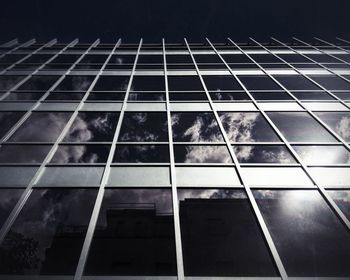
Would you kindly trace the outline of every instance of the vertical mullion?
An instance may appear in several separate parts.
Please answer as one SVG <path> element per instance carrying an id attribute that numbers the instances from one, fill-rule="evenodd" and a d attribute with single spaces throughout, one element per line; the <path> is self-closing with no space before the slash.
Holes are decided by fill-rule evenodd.
<path id="1" fill-rule="evenodd" d="M 28 46 L 34 44 L 36 42 L 35 39 L 31 39 L 33 40 L 30 40 L 22 44 L 15 47 L 0 55 L 0 58 L 4 57 L 4 56 L 13 52 L 19 49 L 19 48 Z"/>
<path id="2" fill-rule="evenodd" d="M 218 124 L 221 132 L 224 138 L 231 157 L 233 160 L 235 165 L 235 169 L 246 192 L 249 201 L 262 232 L 267 243 L 269 249 L 277 268 L 280 275 L 282 279 L 287 279 L 288 277 L 284 267 L 274 243 L 267 227 L 261 213 L 256 201 L 250 188 L 241 174 L 241 167 L 239 162 L 233 150 L 232 146 L 218 114 L 215 108 L 212 100 L 207 88 L 201 75 L 200 71 L 186 39 L 185 38 L 185 42 L 191 57 L 196 69 L 196 71 L 201 81 L 203 87 L 206 93 L 210 106 Z M 222 57 L 218 53 L 209 40 L 207 40 L 217 55 L 219 55 L 222 60 Z"/>
<path id="3" fill-rule="evenodd" d="M 32 191 L 32 188 L 43 173 L 46 163 L 50 160 L 53 154 L 56 150 L 58 143 L 63 137 L 66 131 L 69 128 L 70 124 L 73 120 L 74 112 L 70 119 L 65 126 L 56 140 L 54 145 L 53 145 L 43 161 L 31 180 L 25 189 L 17 203 L 4 224 L 3 225 L 0 231 L 0 245 L 10 229 L 15 220 L 25 203 L 29 196 Z M 99 42 L 97 41 L 91 45 L 89 49 L 84 53 L 86 53 Z M 78 110 L 78 108 L 75 109 Z"/>
<path id="4" fill-rule="evenodd" d="M 29 117 L 33 110 L 35 110 L 40 104 L 48 95 L 52 89 L 58 85 L 58 83 L 62 81 L 65 75 L 69 73 L 72 68 L 75 64 L 73 64 L 67 71 L 67 72 L 60 77 L 46 92 L 42 97 L 37 100 L 34 104 L 20 119 L 0 140 L 0 145 L 4 142 L 8 140 L 24 121 Z M 72 45 L 76 44 L 77 40 L 75 40 L 69 44 L 63 49 L 51 58 L 49 59 L 53 59 L 63 52 Z M 33 74 L 37 72 L 40 68 L 33 72 Z"/>
<path id="5" fill-rule="evenodd" d="M 183 254 L 182 247 L 181 230 L 179 212 L 179 208 L 177 192 L 176 167 L 175 169 L 174 149 L 171 118 L 169 93 L 168 84 L 167 73 L 166 52 L 164 39 L 162 39 L 163 49 L 163 53 L 164 73 L 165 79 L 166 101 L 167 120 L 168 128 L 168 134 L 170 162 L 170 173 L 171 179 L 172 197 L 172 201 L 174 217 L 174 221 L 175 241 L 176 249 L 177 271 L 179 280 L 184 280 L 184 275 Z"/>
<path id="6" fill-rule="evenodd" d="M 103 199 L 107 182 L 109 176 L 115 150 L 125 111 L 133 77 L 135 71 L 138 58 L 142 44 L 142 40 L 141 38 L 138 48 L 134 63 L 133 68 L 130 75 L 129 81 L 124 99 L 118 121 L 109 153 L 105 168 L 102 177 L 97 196 L 85 238 L 83 246 L 75 274 L 74 280 L 79 280 L 82 278 L 88 254 L 94 233 Z"/>
<path id="7" fill-rule="evenodd" d="M 261 112 L 266 118 L 266 119 L 273 128 L 278 135 L 283 141 L 287 146 L 293 155 L 301 165 L 302 168 L 307 175 L 310 179 L 315 185 L 328 204 L 331 208 L 338 216 L 348 230 L 350 230 L 350 222 L 328 194 L 325 190 L 323 186 L 319 183 L 317 181 L 310 173 L 306 164 L 302 160 L 293 147 L 282 134 L 275 124 L 271 120 L 266 113 L 254 99 L 254 103 Z M 281 87 L 292 97 L 300 104 L 302 103 L 297 100 L 293 94 L 291 93 L 279 82 L 260 65 L 248 54 L 246 52 L 230 39 L 228 40 L 235 46 L 243 53 L 252 61 L 268 76 L 274 81 Z M 305 108 L 308 113 L 314 116 L 318 121 L 318 117 L 312 113 L 309 109 Z M 259 45 L 270 53 L 270 51 L 259 43 L 257 44 Z M 320 123 L 324 123 L 320 120 L 319 121 Z M 226 62 L 224 63 L 228 66 Z M 244 87 L 245 91 L 247 89 Z"/>

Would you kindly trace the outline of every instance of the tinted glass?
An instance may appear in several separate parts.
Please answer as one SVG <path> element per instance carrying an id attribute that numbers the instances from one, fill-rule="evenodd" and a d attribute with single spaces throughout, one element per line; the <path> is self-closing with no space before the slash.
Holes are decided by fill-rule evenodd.
<path id="1" fill-rule="evenodd" d="M 334 98 L 327 93 L 325 92 L 320 92 L 314 91 L 316 92 L 293 92 L 292 94 L 297 98 L 300 100 L 334 100 Z"/>
<path id="2" fill-rule="evenodd" d="M 110 147 L 107 145 L 60 145 L 58 148 L 51 161 L 53 163 L 58 163 L 62 164 L 67 163 L 99 163 L 106 162 L 108 157 Z"/>
<path id="3" fill-rule="evenodd" d="M 335 132 L 342 138 L 346 141 L 350 143 L 350 113 L 346 112 L 320 112 L 315 114 L 324 122 Z"/>
<path id="4" fill-rule="evenodd" d="M 15 142 L 54 142 L 58 137 L 61 132 L 65 126 L 71 114 L 72 113 L 60 112 L 55 113 L 45 112 L 33 112 L 29 117 L 16 131 L 8 141 Z"/>
<path id="5" fill-rule="evenodd" d="M 81 100 L 85 94 L 86 93 L 72 92 L 51 92 L 46 99 L 47 100 Z"/>
<path id="6" fill-rule="evenodd" d="M 337 276 L 350 277 L 350 268 L 347 261 L 350 257 L 350 236 L 343 225 L 317 191 L 293 190 L 275 191 L 267 190 L 265 191 L 254 191 L 257 202 L 280 256 L 289 276 L 310 277 L 322 276 L 326 277 Z"/>
<path id="7" fill-rule="evenodd" d="M 114 157 L 113 162 L 138 163 L 144 163 L 151 162 L 158 163 L 169 162 L 169 145 L 117 145 Z"/>
<path id="8" fill-rule="evenodd" d="M 279 163 L 283 164 L 296 163 L 294 158 L 285 146 L 269 145 L 238 145 L 234 147 L 234 151 L 239 162 L 244 163 Z"/>
<path id="9" fill-rule="evenodd" d="M 93 76 L 77 76 L 73 75 L 75 76 L 67 76 L 63 79 L 55 89 L 56 90 L 79 91 L 83 91 L 87 90 L 90 86 L 95 77 Z"/>
<path id="10" fill-rule="evenodd" d="M 180 163 L 232 163 L 231 157 L 228 150 L 226 146 L 222 145 L 219 146 L 215 145 L 175 145 L 174 148 L 175 162 Z"/>
<path id="11" fill-rule="evenodd" d="M 164 91 L 165 89 L 165 81 L 164 76 L 134 76 L 132 81 L 131 90 L 139 91 Z"/>
<path id="12" fill-rule="evenodd" d="M 138 93 L 130 92 L 128 98 L 129 101 L 165 101 L 165 94 L 163 93 Z"/>
<path id="13" fill-rule="evenodd" d="M 4 189 L 0 189 L 0 229 L 8 217 L 13 208 L 16 204 L 17 203 L 19 198 L 23 191 L 23 189 L 8 189 L 2 188 Z"/>
<path id="14" fill-rule="evenodd" d="M 23 76 L 17 76 L 3 75 L 5 76 L 0 76 L 0 90 L 5 90 L 3 91 L 10 90 L 12 88 L 25 77 Z"/>
<path id="15" fill-rule="evenodd" d="M 0 163 L 41 163 L 44 159 L 52 146 L 46 145 L 2 145 L 0 148 Z"/>
<path id="16" fill-rule="evenodd" d="M 96 83 L 94 87 L 94 90 L 111 91 L 125 91 L 127 88 L 130 77 L 128 76 L 100 76 Z"/>
<path id="17" fill-rule="evenodd" d="M 334 137 L 329 133 L 313 118 L 309 114 L 305 112 L 270 112 L 268 114 L 271 119 L 288 141 L 299 142 L 332 142 L 336 141 Z"/>
<path id="18" fill-rule="evenodd" d="M 204 89 L 198 76 L 168 76 L 168 86 L 170 91 L 187 91 L 191 90 L 196 91 L 203 91 Z"/>
<path id="19" fill-rule="evenodd" d="M 4 100 L 8 101 L 15 100 L 15 101 L 20 100 L 39 100 L 44 94 L 44 92 L 11 92 L 7 97 L 2 100 Z"/>
<path id="20" fill-rule="evenodd" d="M 18 89 L 21 90 L 47 90 L 51 87 L 52 87 L 54 83 L 58 80 L 58 76 L 32 76 L 31 78 L 21 85 Z"/>
<path id="21" fill-rule="evenodd" d="M 275 77 L 283 86 L 289 90 L 320 90 L 320 88 L 306 78 L 300 75 L 296 75 L 294 76 L 277 76 Z"/>
<path id="22" fill-rule="evenodd" d="M 241 76 L 237 77 L 239 78 L 248 90 L 280 90 L 283 89 L 279 87 L 278 84 L 273 81 L 270 77 L 266 76 Z"/>
<path id="23" fill-rule="evenodd" d="M 250 100 L 249 96 L 244 92 L 224 92 L 218 91 L 220 92 L 210 92 L 210 97 L 211 95 L 212 100 L 233 100 L 231 101 L 238 100 Z"/>
<path id="24" fill-rule="evenodd" d="M 334 75 L 330 76 L 310 76 L 312 79 L 324 87 L 329 90 L 349 90 L 350 88 L 350 83 Z"/>
<path id="25" fill-rule="evenodd" d="M 1 138 L 14 126 L 24 113 L 22 112 L 0 112 L 0 138 Z"/>
<path id="26" fill-rule="evenodd" d="M 220 75 L 222 76 L 202 76 L 204 80 L 206 86 L 208 90 L 242 90 L 242 88 L 237 81 L 233 76 L 224 76 Z"/>
<path id="27" fill-rule="evenodd" d="M 293 100 L 293 98 L 285 92 L 251 92 L 251 94 L 255 100 Z"/>
<path id="28" fill-rule="evenodd" d="M 95 142 L 112 141 L 117 123 L 119 114 L 118 113 L 90 112 L 80 112 L 75 119 L 64 139 L 64 141 L 69 142 Z"/>
<path id="29" fill-rule="evenodd" d="M 223 141 L 223 138 L 221 134 L 220 130 L 213 113 L 188 112 L 184 113 L 171 113 L 171 119 L 173 131 L 173 137 L 174 141 L 181 142 L 195 142 L 208 141 L 212 142 Z"/>
<path id="30" fill-rule="evenodd" d="M 178 101 L 203 100 L 207 100 L 207 96 L 206 96 L 205 92 L 188 92 L 182 93 L 179 92 L 175 93 L 170 93 L 169 96 L 170 101 Z"/>
<path id="31" fill-rule="evenodd" d="M 165 189 L 107 189 L 105 193 L 89 254 L 85 270 L 85 274 L 90 275 L 121 275 L 134 276 L 143 275 L 147 276 L 172 275 L 176 275 L 175 245 L 171 190 Z"/>
<path id="32" fill-rule="evenodd" d="M 260 113 L 256 112 L 223 112 L 218 114 L 219 115 L 230 141 L 235 142 L 279 142 L 280 140 L 271 127 L 265 119 Z"/>
<path id="33" fill-rule="evenodd" d="M 166 113 L 141 112 L 136 113 L 125 113 L 121 129 L 119 136 L 118 141 L 139 142 L 151 142 L 168 141 L 167 126 Z"/>
<path id="34" fill-rule="evenodd" d="M 183 189 L 178 191 L 181 230 L 185 275 L 190 276 L 266 276 L 273 276 L 276 274 L 271 260 L 250 205 L 244 192 L 240 190 L 227 190 L 223 189 L 219 190 L 209 189 L 203 190 Z"/>
<path id="35" fill-rule="evenodd" d="M 1 254 L 0 273 L 5 274 L 32 275 L 45 274 L 70 275 L 74 274 L 79 258 L 85 235 L 96 196 L 96 190 L 80 190 L 76 189 L 72 190 L 54 189 L 50 190 L 45 189 L 41 190 L 34 190 L 6 236 L 1 246 Z"/>

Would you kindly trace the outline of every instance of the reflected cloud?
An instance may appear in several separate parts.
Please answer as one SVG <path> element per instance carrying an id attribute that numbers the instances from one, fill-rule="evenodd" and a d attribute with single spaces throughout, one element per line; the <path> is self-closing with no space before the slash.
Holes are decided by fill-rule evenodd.
<path id="1" fill-rule="evenodd" d="M 257 146 L 249 145 L 243 145 L 241 146 L 234 146 L 234 151 L 236 155 L 238 160 L 243 163 L 283 163 L 281 164 L 295 163 L 296 161 L 285 146 L 267 145 L 255 145 Z"/>
<path id="2" fill-rule="evenodd" d="M 232 163 L 232 160 L 226 146 L 221 146 L 199 145 L 177 145 L 174 147 L 175 157 L 175 162 L 194 163 Z"/>
<path id="3" fill-rule="evenodd" d="M 247 199 L 246 193 L 242 190 L 222 189 L 178 189 L 178 197 L 179 201 L 182 201 L 188 199 Z"/>

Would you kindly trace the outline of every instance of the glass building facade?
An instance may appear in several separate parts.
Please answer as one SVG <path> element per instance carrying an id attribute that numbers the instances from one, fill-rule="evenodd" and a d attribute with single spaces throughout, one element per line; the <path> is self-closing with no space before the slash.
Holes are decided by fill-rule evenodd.
<path id="1" fill-rule="evenodd" d="M 308 43 L 294 38 L 292 44 L 273 39 L 266 44 L 251 38 L 248 43 L 237 43 L 229 39 L 223 43 L 215 43 L 208 40 L 199 44 L 185 41 L 175 44 L 166 42 L 127 44 L 118 39 L 114 44 L 97 41 L 87 44 L 75 40 L 64 44 L 54 40 L 46 43 L 9 41 L 0 47 L 0 279 L 72 279 L 76 280 L 139 279 L 211 279 L 350 279 L 350 41 L 338 38 L 332 42 L 316 39 Z"/>

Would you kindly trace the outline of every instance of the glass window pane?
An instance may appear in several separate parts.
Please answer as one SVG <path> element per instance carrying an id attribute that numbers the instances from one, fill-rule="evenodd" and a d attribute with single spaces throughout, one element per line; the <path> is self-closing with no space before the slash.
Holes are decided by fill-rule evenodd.
<path id="1" fill-rule="evenodd" d="M 169 145 L 117 145 L 116 150 L 114 157 L 113 162 L 134 163 L 169 163 Z"/>
<path id="2" fill-rule="evenodd" d="M 239 162 L 244 163 L 278 163 L 285 164 L 296 163 L 294 158 L 289 151 L 286 146 L 270 145 L 238 145 L 234 147 L 234 151 Z"/>
<path id="3" fill-rule="evenodd" d="M 165 101 L 165 94 L 163 93 L 144 93 L 140 93 L 130 92 L 128 97 L 128 101 Z"/>
<path id="4" fill-rule="evenodd" d="M 2 227 L 12 210 L 14 206 L 15 206 L 24 190 L 22 189 L 9 189 L 4 188 L 0 189 L 0 228 Z"/>
<path id="5" fill-rule="evenodd" d="M 106 162 L 109 154 L 110 146 L 108 145 L 59 145 L 59 146 L 50 163 L 58 163 L 62 164 L 69 163 L 101 163 Z"/>
<path id="6" fill-rule="evenodd" d="M 80 112 L 75 119 L 63 141 L 70 142 L 97 142 L 112 141 L 117 123 L 119 115 L 118 113 L 92 112 Z"/>
<path id="7" fill-rule="evenodd" d="M 25 113 L 21 112 L 0 112 L 0 138 L 4 137 L 7 132 L 12 128 L 23 115 Z"/>
<path id="8" fill-rule="evenodd" d="M 185 273 L 186 276 L 257 276 L 262 277 L 275 276 L 276 272 L 268 251 L 245 193 L 241 190 L 213 189 L 197 190 L 199 189 L 180 189 L 178 192 L 181 232 Z"/>
<path id="9" fill-rule="evenodd" d="M 169 91 L 192 91 L 190 90 L 197 91 L 203 91 L 204 89 L 198 76 L 168 76 L 168 81 Z"/>
<path id="10" fill-rule="evenodd" d="M 118 141 L 137 142 L 157 142 L 168 141 L 167 126 L 166 114 L 164 113 L 138 112 L 136 113 L 125 113 Z"/>
<path id="11" fill-rule="evenodd" d="M 335 202 L 347 218 L 349 221 L 350 219 L 350 191 L 348 190 L 329 190 L 327 192 Z"/>
<path id="12" fill-rule="evenodd" d="M 93 190 L 73 189 L 75 190 L 50 189 L 42 189 L 33 191 L 0 247 L 2 254 L 2 261 L 0 264 L 0 274 L 35 275 L 49 274 L 66 275 L 73 275 L 76 269 L 88 224 L 95 200 L 97 191 Z"/>
<path id="13" fill-rule="evenodd" d="M 33 112 L 29 117 L 16 131 L 9 140 L 11 142 L 54 142 L 57 138 L 67 123 L 71 113 L 63 112 L 52 113 L 50 112 Z"/>
<path id="14" fill-rule="evenodd" d="M 309 77 L 324 87 L 329 90 L 349 90 L 350 88 L 350 83 L 344 80 L 339 77 L 334 75 L 329 75 L 331 76 L 311 76 Z"/>
<path id="15" fill-rule="evenodd" d="M 314 119 L 306 112 L 269 112 L 268 115 L 281 132 L 287 139 L 288 141 L 299 142 L 336 142 L 335 138 L 328 132 Z"/>
<path id="16" fill-rule="evenodd" d="M 322 89 L 320 88 L 306 78 L 300 75 L 295 75 L 291 76 L 275 76 L 275 77 L 283 86 L 289 90 L 318 90 Z"/>
<path id="17" fill-rule="evenodd" d="M 24 78 L 26 77 L 24 76 L 18 76 L 6 75 L 2 75 L 4 76 L 0 76 L 0 90 L 5 91 L 9 90 L 12 88 Z"/>
<path id="18" fill-rule="evenodd" d="M 315 114 L 324 122 L 335 132 L 342 138 L 346 141 L 350 143 L 350 113 L 346 112 L 320 112 Z"/>
<path id="19" fill-rule="evenodd" d="M 278 86 L 278 84 L 273 81 L 270 77 L 260 75 L 262 76 L 240 76 L 238 77 L 248 90 L 281 90 L 283 89 Z"/>
<path id="20" fill-rule="evenodd" d="M 93 76 L 77 76 L 73 75 L 71 76 L 67 76 L 61 81 L 57 87 L 55 87 L 55 90 L 77 91 L 86 91 L 90 86 L 95 77 Z"/>
<path id="21" fill-rule="evenodd" d="M 89 253 L 85 270 L 85 275 L 115 275 L 138 276 L 161 276 L 176 275 L 175 241 L 174 232 L 172 202 L 171 189 L 127 189 L 106 189 L 96 228 Z"/>
<path id="22" fill-rule="evenodd" d="M 164 91 L 165 89 L 165 80 L 164 76 L 134 76 L 132 81 L 131 90 L 136 91 Z"/>
<path id="23" fill-rule="evenodd" d="M 208 90 L 242 90 L 242 88 L 234 77 L 235 76 L 226 76 L 220 75 L 215 76 L 209 75 L 207 76 L 202 76 L 206 86 Z"/>
<path id="24" fill-rule="evenodd" d="M 206 101 L 208 100 L 205 92 L 172 92 L 174 93 L 170 93 L 169 96 L 170 101 L 191 101 L 193 100 Z"/>
<path id="25" fill-rule="evenodd" d="M 350 152 L 343 146 L 317 146 L 314 145 L 310 146 L 292 146 L 301 158 L 304 163 L 308 164 L 345 164 L 350 163 Z"/>
<path id="26" fill-rule="evenodd" d="M 31 78 L 21 85 L 18 89 L 19 90 L 47 90 L 51 87 L 52 87 L 54 83 L 58 80 L 59 77 L 57 76 L 32 76 Z"/>
<path id="27" fill-rule="evenodd" d="M 94 88 L 95 91 L 126 91 L 129 81 L 130 77 L 128 76 L 100 76 L 95 85 Z"/>
<path id="28" fill-rule="evenodd" d="M 226 146 L 222 145 L 174 145 L 174 154 L 176 163 L 232 163 L 232 159 Z"/>
<path id="29" fill-rule="evenodd" d="M 173 137 L 174 141 L 179 142 L 196 142 L 207 141 L 214 142 L 223 141 L 223 138 L 221 134 L 220 130 L 213 113 L 186 112 L 186 113 L 171 113 L 171 119 L 173 131 Z"/>
<path id="30" fill-rule="evenodd" d="M 223 112 L 218 114 L 219 115 L 230 141 L 235 142 L 279 142 L 280 140 L 271 127 L 261 114 L 257 112 Z"/>
<path id="31" fill-rule="evenodd" d="M 51 146 L 47 145 L 2 145 L 0 148 L 0 163 L 41 163 L 44 159 L 50 150 Z"/>
<path id="32" fill-rule="evenodd" d="M 125 97 L 125 93 L 121 93 L 99 92 L 91 92 L 89 95 L 87 100 L 91 100 L 116 101 L 123 101 Z"/>
<path id="33" fill-rule="evenodd" d="M 350 277 L 350 266 L 347 264 L 350 257 L 350 236 L 340 221 L 317 191 L 305 190 L 292 190 L 280 191 L 265 190 L 263 191 L 253 191 L 256 200 L 271 234 L 280 256 L 289 276 L 310 277 Z"/>
<path id="34" fill-rule="evenodd" d="M 211 95 L 212 100 L 232 100 L 230 101 L 239 100 L 250 100 L 249 96 L 244 92 L 223 92 L 220 91 L 216 92 L 210 92 L 210 97 Z"/>

